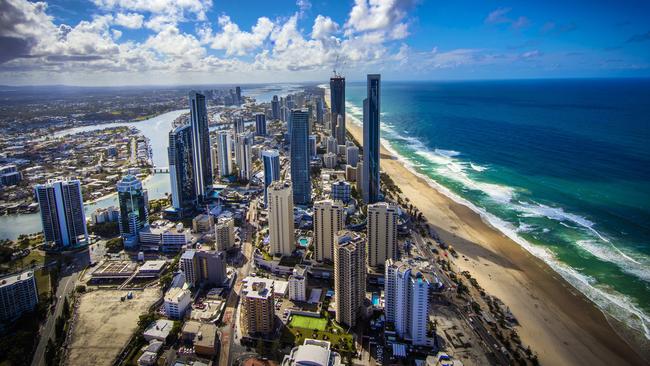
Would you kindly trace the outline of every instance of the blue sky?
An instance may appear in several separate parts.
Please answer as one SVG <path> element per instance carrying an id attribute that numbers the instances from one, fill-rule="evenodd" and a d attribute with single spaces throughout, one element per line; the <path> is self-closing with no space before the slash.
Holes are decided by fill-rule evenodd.
<path id="1" fill-rule="evenodd" d="M 166 84 L 303 81 L 325 80 L 338 60 L 338 68 L 351 80 L 361 80 L 367 72 L 380 72 L 386 80 L 551 78 L 574 77 L 650 77 L 650 1 L 488 1 L 372 0 L 321 1 L 101 0 L 55 0 L 44 2 L 30 2 L 26 0 L 0 0 L 0 46 L 4 51 L 0 58 L 0 84 L 64 84 L 87 85 Z"/>

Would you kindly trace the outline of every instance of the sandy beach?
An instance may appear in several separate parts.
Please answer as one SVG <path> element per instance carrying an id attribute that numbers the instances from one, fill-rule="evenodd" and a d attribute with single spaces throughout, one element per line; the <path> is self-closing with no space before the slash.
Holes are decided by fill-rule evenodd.
<path id="1" fill-rule="evenodd" d="M 481 216 L 467 207 L 454 201 L 432 187 L 428 182 L 414 174 L 382 146 L 381 157 L 381 170 L 389 174 L 405 195 L 424 215 L 445 242 L 452 245 L 460 255 L 454 262 L 458 269 L 469 271 L 489 294 L 497 296 L 509 307 L 520 323 L 518 332 L 523 342 L 538 353 L 541 365 L 642 365 L 647 364 L 635 350 L 616 333 L 603 314 L 592 302 L 562 278 L 545 263 L 525 250 L 518 244 L 484 221 Z M 362 129 L 351 121 L 355 118 L 347 115 L 347 131 L 362 144 Z M 326 100 L 329 105 L 329 92 L 326 88 Z"/>

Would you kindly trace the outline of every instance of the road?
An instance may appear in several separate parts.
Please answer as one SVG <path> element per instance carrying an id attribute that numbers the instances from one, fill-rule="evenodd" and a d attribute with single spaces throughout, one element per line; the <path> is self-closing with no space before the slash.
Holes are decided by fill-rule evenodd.
<path id="1" fill-rule="evenodd" d="M 428 259 L 432 266 L 433 270 L 440 281 L 442 281 L 446 289 L 450 289 L 455 288 L 455 284 L 451 281 L 447 275 L 441 271 L 434 259 L 435 257 L 428 244 L 424 240 L 420 234 L 412 230 L 411 231 L 411 236 L 414 240 L 416 246 L 421 253 Z"/>
<path id="2" fill-rule="evenodd" d="M 509 365 L 508 359 L 504 355 L 499 348 L 500 343 L 496 339 L 485 327 L 482 320 L 479 316 L 464 314 L 461 309 L 457 309 L 457 314 L 466 321 L 483 342 L 484 348 L 493 353 L 496 358 L 497 363 L 501 365 Z M 443 283 L 447 289 L 455 288 L 455 284 L 451 280 L 438 266 L 435 262 L 434 255 L 429 246 L 424 240 L 419 233 L 411 231 L 411 234 L 419 251 L 428 258 L 436 275 Z"/>
<path id="3" fill-rule="evenodd" d="M 241 235 L 242 243 L 242 250 L 247 262 L 237 271 L 237 279 L 229 295 L 223 319 L 225 324 L 220 330 L 220 337 L 221 345 L 219 359 L 219 365 L 231 365 L 230 361 L 239 359 L 241 355 L 237 357 L 230 357 L 233 352 L 232 345 L 234 341 L 239 345 L 240 336 L 235 341 L 233 337 L 237 330 L 237 314 L 239 302 L 239 293 L 241 289 L 241 280 L 249 275 L 252 261 L 252 246 L 251 242 L 253 229 L 249 223 L 246 227 L 242 227 Z M 249 222 L 254 222 L 257 217 L 255 206 L 257 200 L 252 200 L 249 210 Z"/>
<path id="4" fill-rule="evenodd" d="M 67 254 L 72 257 L 71 264 L 65 268 L 62 264 L 61 275 L 55 296 L 56 296 L 56 303 L 54 311 L 49 311 L 45 324 L 41 329 L 39 342 L 36 349 L 31 366 L 40 366 L 44 365 L 44 354 L 48 340 L 54 336 L 54 328 L 56 320 L 62 313 L 64 298 L 69 296 L 74 290 L 81 271 L 89 265 L 91 256 L 102 255 L 102 249 L 94 250 L 102 247 L 97 245 L 92 245 L 86 250 Z M 60 262 L 64 260 L 59 259 Z"/>
<path id="5" fill-rule="evenodd" d="M 49 313 L 46 322 L 41 331 L 41 336 L 32 361 L 32 366 L 40 366 L 45 364 L 44 354 L 49 339 L 53 337 L 56 319 L 61 315 L 63 307 L 64 299 L 67 296 L 74 290 L 76 282 L 79 276 L 79 272 L 74 272 L 61 278 L 56 293 L 56 298 L 57 300 L 54 311 Z"/>

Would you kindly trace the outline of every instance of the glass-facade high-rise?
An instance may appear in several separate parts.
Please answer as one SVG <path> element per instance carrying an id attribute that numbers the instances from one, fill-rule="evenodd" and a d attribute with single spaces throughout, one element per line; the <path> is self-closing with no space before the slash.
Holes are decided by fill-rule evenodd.
<path id="1" fill-rule="evenodd" d="M 168 153 L 172 198 L 172 206 L 181 214 L 192 211 L 195 207 L 197 203 L 197 196 L 195 186 L 195 171 L 194 167 L 192 129 L 190 125 L 185 125 L 174 128 L 169 134 L 169 140 Z"/>
<path id="2" fill-rule="evenodd" d="M 35 195 L 39 204 L 45 243 L 58 249 L 68 249 L 76 246 L 88 244 L 88 238 L 80 180 L 74 179 L 57 179 L 55 180 L 50 180 L 45 184 L 39 184 L 34 187 Z"/>
<path id="3" fill-rule="evenodd" d="M 291 177 L 293 192 L 293 199 L 295 204 L 305 205 L 311 202 L 310 156 L 309 145 L 309 114 L 307 110 L 303 109 L 293 109 L 290 115 L 290 124 L 291 128 L 290 137 L 290 157 Z"/>
<path id="4" fill-rule="evenodd" d="M 272 182 L 276 181 L 280 179 L 280 163 L 279 154 L 278 150 L 266 150 L 262 152 L 262 158 L 264 170 L 264 202 L 266 207 L 268 200 L 268 188 Z"/>
<path id="5" fill-rule="evenodd" d="M 147 190 L 143 188 L 141 181 L 132 175 L 126 175 L 117 183 L 117 187 L 119 204 L 119 222 L 120 234 L 123 240 L 125 248 L 132 248 L 136 246 L 138 241 L 138 233 L 144 228 L 149 226 L 148 217 L 148 199 Z"/>
<path id="6" fill-rule="evenodd" d="M 380 189 L 380 74 L 369 74 L 367 77 L 367 97 L 363 102 L 363 179 L 362 190 L 364 200 L 368 205 L 379 201 Z"/>
<path id="7" fill-rule="evenodd" d="M 345 145 L 345 78 L 341 76 L 337 75 L 331 78 L 330 77 L 331 119 L 331 131 L 330 135 L 337 138 L 339 145 Z M 342 130 L 344 134 L 340 134 Z M 341 116 L 341 118 L 337 117 Z"/>
<path id="8" fill-rule="evenodd" d="M 204 199 L 208 190 L 213 185 L 213 179 L 211 161 L 211 151 L 206 102 L 204 95 L 194 91 L 189 93 L 190 109 L 190 124 L 192 131 L 194 167 L 196 171 L 195 176 L 195 186 L 197 197 L 200 201 Z"/>
<path id="9" fill-rule="evenodd" d="M 255 115 L 255 120 L 256 132 L 255 130 L 256 135 L 261 136 L 265 136 L 267 133 L 266 119 L 266 115 L 262 113 L 259 113 Z"/>
<path id="10" fill-rule="evenodd" d="M 281 119 L 280 110 L 280 102 L 277 95 L 274 95 L 271 102 L 272 119 L 275 120 Z"/>

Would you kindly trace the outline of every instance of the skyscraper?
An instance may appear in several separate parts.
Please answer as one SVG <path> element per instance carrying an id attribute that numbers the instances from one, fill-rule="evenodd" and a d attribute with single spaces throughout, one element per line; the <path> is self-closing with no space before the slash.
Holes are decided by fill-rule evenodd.
<path id="1" fill-rule="evenodd" d="M 256 130 L 256 135 L 261 136 L 263 136 L 267 135 L 266 120 L 266 115 L 262 113 L 259 113 L 255 115 Z"/>
<path id="2" fill-rule="evenodd" d="M 365 238 L 363 234 L 345 230 L 337 233 L 336 238 L 334 254 L 335 293 L 336 315 L 336 322 L 350 326 L 354 326 L 361 314 L 361 310 L 364 302 L 366 289 Z"/>
<path id="3" fill-rule="evenodd" d="M 317 139 L 316 135 L 310 135 L 309 138 L 309 147 L 310 157 L 312 158 L 316 158 L 317 156 Z"/>
<path id="4" fill-rule="evenodd" d="M 172 199 L 172 206 L 178 211 L 181 216 L 186 213 L 191 211 L 196 207 L 197 201 L 193 152 L 192 130 L 190 125 L 185 125 L 174 128 L 169 134 L 168 156 Z"/>
<path id="5" fill-rule="evenodd" d="M 117 183 L 117 187 L 119 204 L 119 222 L 120 234 L 123 240 L 125 248 L 133 248 L 138 242 L 138 232 L 149 225 L 148 216 L 148 199 L 147 190 L 143 189 L 141 181 L 132 175 L 126 175 Z"/>
<path id="6" fill-rule="evenodd" d="M 346 141 L 346 132 L 345 119 L 343 115 L 338 115 L 337 118 L 336 131 L 336 135 L 337 145 L 345 145 Z"/>
<path id="7" fill-rule="evenodd" d="M 39 184 L 35 186 L 35 194 L 39 204 L 44 235 L 46 244 L 52 245 L 59 249 L 68 249 L 71 247 L 88 244 L 88 238 L 80 180 L 73 179 L 67 180 L 61 179 L 50 180 L 45 184 Z"/>
<path id="8" fill-rule="evenodd" d="M 357 146 L 347 146 L 346 149 L 346 163 L 351 166 L 356 167 L 359 160 L 359 150 Z"/>
<path id="9" fill-rule="evenodd" d="M 268 189 L 268 209 L 269 237 L 271 252 L 273 254 L 290 255 L 295 245 L 293 213 L 293 200 L 291 183 L 287 181 L 276 181 L 271 184 Z"/>
<path id="10" fill-rule="evenodd" d="M 422 272 L 412 268 L 406 263 L 388 259 L 385 265 L 385 308 L 386 320 L 394 325 L 398 336 L 404 339 L 409 340 L 415 345 L 427 345 L 428 298 L 429 282 Z"/>
<path id="11" fill-rule="evenodd" d="M 290 154 L 291 178 L 293 186 L 293 199 L 296 204 L 304 205 L 311 202 L 310 156 L 308 139 L 309 133 L 309 114 L 305 109 L 300 110 L 296 109 L 291 111 L 290 120 L 291 129 L 290 150 Z"/>
<path id="12" fill-rule="evenodd" d="M 217 137 L 217 156 L 219 171 L 220 176 L 228 176 L 232 174 L 232 162 L 231 143 L 231 139 L 229 131 L 219 131 Z"/>
<path id="13" fill-rule="evenodd" d="M 280 167 L 279 152 L 276 150 L 264 150 L 262 153 L 262 158 L 264 170 L 264 203 L 267 207 L 268 197 L 267 191 L 271 183 L 280 179 Z"/>
<path id="14" fill-rule="evenodd" d="M 344 206 L 339 202 L 331 200 L 324 200 L 313 203 L 313 228 L 314 250 L 314 258 L 318 261 L 334 261 L 334 243 L 336 234 L 344 228 Z"/>
<path id="15" fill-rule="evenodd" d="M 369 74 L 367 77 L 367 97 L 363 103 L 363 180 L 362 189 L 363 197 L 367 204 L 371 204 L 379 201 L 380 187 L 380 74 Z"/>
<path id="16" fill-rule="evenodd" d="M 322 125 L 323 124 L 324 116 L 324 111 L 323 100 L 321 97 L 317 97 L 316 102 L 316 121 L 317 123 Z"/>
<path id="17" fill-rule="evenodd" d="M 195 182 L 197 197 L 200 201 L 204 199 L 207 193 L 208 188 L 212 186 L 213 180 L 210 148 L 211 150 L 208 122 L 207 110 L 205 96 L 195 91 L 189 93 L 190 105 L 190 125 L 192 130 L 194 170 L 196 170 L 195 177 Z"/>
<path id="18" fill-rule="evenodd" d="M 367 206 L 367 229 L 368 251 L 368 265 L 372 267 L 383 266 L 387 259 L 397 259 L 397 225 L 398 211 L 396 206 L 383 202 L 378 202 Z"/>
<path id="19" fill-rule="evenodd" d="M 241 88 L 238 86 L 237 85 L 235 89 L 236 99 L 236 104 L 240 105 L 244 102 L 243 101 L 241 93 Z"/>
<path id="20" fill-rule="evenodd" d="M 341 129 L 345 133 L 345 78 L 339 75 L 336 75 L 330 79 L 330 95 L 331 99 L 330 103 L 331 107 L 331 131 L 330 135 L 338 138 L 337 129 Z M 338 140 L 338 144 L 344 145 L 345 141 Z M 341 119 L 337 118 L 341 115 Z M 343 140 L 345 136 L 343 133 Z"/>
<path id="21" fill-rule="evenodd" d="M 239 134 L 236 145 L 238 160 L 237 162 L 238 168 L 239 179 L 247 181 L 250 180 L 252 171 L 252 154 L 253 136 L 249 133 L 244 132 L 244 133 Z"/>
<path id="22" fill-rule="evenodd" d="M 280 103 L 277 95 L 274 95 L 271 102 L 272 118 L 274 120 L 276 120 L 281 119 L 280 112 Z"/>
<path id="23" fill-rule="evenodd" d="M 245 132 L 245 123 L 243 117 L 235 117 L 234 120 L 233 126 L 235 135 Z"/>

